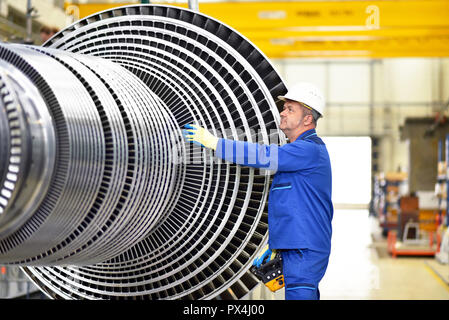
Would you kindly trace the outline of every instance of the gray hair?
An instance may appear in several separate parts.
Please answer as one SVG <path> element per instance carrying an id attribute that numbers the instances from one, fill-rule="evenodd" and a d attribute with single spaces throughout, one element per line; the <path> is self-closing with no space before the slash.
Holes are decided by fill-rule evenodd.
<path id="1" fill-rule="evenodd" d="M 318 112 L 313 109 L 309 108 L 310 107 L 303 105 L 305 104 L 300 103 L 301 106 L 304 112 L 303 111 L 304 116 L 308 115 L 312 115 L 313 119 L 313 122 L 316 127 L 317 123 L 318 120 L 321 116 Z"/>

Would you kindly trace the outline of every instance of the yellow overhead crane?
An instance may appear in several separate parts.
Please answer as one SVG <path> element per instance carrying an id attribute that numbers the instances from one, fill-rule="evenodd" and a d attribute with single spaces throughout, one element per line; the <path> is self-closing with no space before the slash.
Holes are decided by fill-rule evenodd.
<path id="1" fill-rule="evenodd" d="M 321 57 L 359 57 L 376 58 L 399 57 L 449 57 L 449 0 L 388 0 L 366 1 L 290 1 L 208 2 L 199 1 L 199 11 L 231 26 L 249 39 L 270 58 Z M 66 1 L 65 7 L 68 15 L 72 15 L 75 20 L 85 17 L 96 12 L 123 5 L 140 3 L 140 1 L 117 3 L 78 3 Z M 187 8 L 187 3 L 159 2 L 149 1 L 153 3 L 174 5 Z"/>

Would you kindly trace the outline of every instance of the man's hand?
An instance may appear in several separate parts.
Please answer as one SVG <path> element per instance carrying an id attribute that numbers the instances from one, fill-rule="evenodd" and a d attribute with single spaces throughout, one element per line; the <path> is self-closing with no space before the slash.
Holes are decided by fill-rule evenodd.
<path id="1" fill-rule="evenodd" d="M 211 149 L 216 150 L 217 144 L 219 139 L 210 133 L 205 129 L 197 125 L 191 124 L 186 124 L 184 127 L 183 134 L 187 142 L 189 142 Z"/>
<path id="2" fill-rule="evenodd" d="M 253 265 L 259 268 L 261 265 L 270 261 L 274 258 L 276 254 L 276 250 L 270 250 L 268 244 L 267 244 L 256 259 L 253 261 Z"/>

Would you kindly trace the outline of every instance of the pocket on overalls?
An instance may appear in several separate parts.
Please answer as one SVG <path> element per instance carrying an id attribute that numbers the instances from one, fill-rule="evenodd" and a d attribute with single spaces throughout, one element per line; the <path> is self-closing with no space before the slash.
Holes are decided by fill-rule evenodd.
<path id="1" fill-rule="evenodd" d="M 288 183 L 281 183 L 273 185 L 273 186 L 271 191 L 280 190 L 284 190 L 291 189 L 292 187 L 291 182 L 286 182 Z"/>
<path id="2" fill-rule="evenodd" d="M 293 283 L 288 285 L 287 284 L 286 290 L 306 289 L 311 290 L 315 290 L 316 288 L 313 284 L 305 283 Z"/>

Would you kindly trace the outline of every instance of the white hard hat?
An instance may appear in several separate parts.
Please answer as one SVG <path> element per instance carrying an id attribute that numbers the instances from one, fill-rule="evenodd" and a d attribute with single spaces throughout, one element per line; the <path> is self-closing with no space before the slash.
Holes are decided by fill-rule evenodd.
<path id="1" fill-rule="evenodd" d="M 287 99 L 299 102 L 305 104 L 316 111 L 322 116 L 324 111 L 325 105 L 325 101 L 324 96 L 318 88 L 314 84 L 304 82 L 300 82 L 293 85 L 284 96 L 278 96 L 278 99 L 285 101 Z"/>

